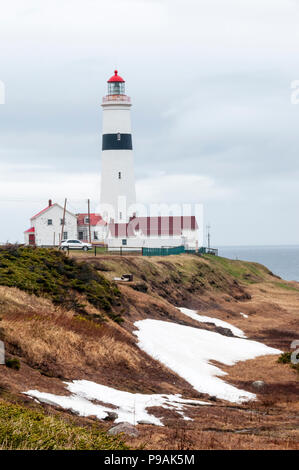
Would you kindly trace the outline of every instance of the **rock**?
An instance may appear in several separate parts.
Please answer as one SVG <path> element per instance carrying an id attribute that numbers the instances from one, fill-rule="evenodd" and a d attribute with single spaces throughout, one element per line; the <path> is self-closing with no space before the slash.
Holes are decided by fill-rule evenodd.
<path id="1" fill-rule="evenodd" d="M 216 396 L 212 396 L 208 399 L 211 401 L 216 402 L 217 401 L 217 397 Z"/>
<path id="2" fill-rule="evenodd" d="M 114 420 L 118 418 L 118 414 L 117 413 L 108 411 L 107 414 L 107 416 L 103 419 L 106 421 L 116 421 Z"/>
<path id="3" fill-rule="evenodd" d="M 215 331 L 219 333 L 224 336 L 233 337 L 235 336 L 229 328 L 222 327 L 218 326 L 215 326 Z"/>
<path id="4" fill-rule="evenodd" d="M 108 434 L 111 435 L 116 435 L 122 433 L 126 434 L 130 436 L 134 436 L 134 437 L 139 435 L 138 430 L 132 424 L 125 422 L 124 422 L 116 425 L 109 429 Z"/>
<path id="5" fill-rule="evenodd" d="M 261 380 L 257 380 L 259 381 L 254 381 L 252 384 L 253 387 L 257 389 L 260 389 L 264 387 L 265 386 L 265 382 Z"/>
<path id="6" fill-rule="evenodd" d="M 153 423 L 151 421 L 147 420 L 141 420 L 136 424 L 148 425 L 152 425 Z"/>

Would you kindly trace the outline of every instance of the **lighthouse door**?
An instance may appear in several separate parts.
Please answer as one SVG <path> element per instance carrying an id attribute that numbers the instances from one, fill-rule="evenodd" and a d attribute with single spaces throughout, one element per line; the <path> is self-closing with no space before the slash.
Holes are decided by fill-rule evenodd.
<path id="1" fill-rule="evenodd" d="M 35 245 L 35 234 L 29 234 L 29 245 Z"/>

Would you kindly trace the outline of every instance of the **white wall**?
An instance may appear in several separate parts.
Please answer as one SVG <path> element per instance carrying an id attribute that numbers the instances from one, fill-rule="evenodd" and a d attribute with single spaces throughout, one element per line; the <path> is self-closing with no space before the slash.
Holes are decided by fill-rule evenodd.
<path id="1" fill-rule="evenodd" d="M 103 134 L 111 134 L 119 132 L 131 134 L 131 127 L 130 108 L 129 104 L 120 105 L 114 104 L 109 105 L 105 104 L 101 106 L 103 106 L 103 121 L 102 128 Z"/>
<path id="2" fill-rule="evenodd" d="M 57 205 L 53 205 L 47 211 L 43 213 L 35 219 L 32 220 L 32 226 L 35 226 L 35 241 L 37 246 L 46 245 L 52 245 L 59 246 L 61 231 L 62 227 L 60 222 L 63 217 L 63 208 Z M 77 220 L 76 216 L 66 211 L 65 219 L 64 232 L 67 232 L 67 238 L 72 238 L 77 239 Z M 52 219 L 52 225 L 48 225 L 48 219 Z M 54 233 L 55 235 L 55 244 L 54 241 Z"/>
<path id="3" fill-rule="evenodd" d="M 136 204 L 135 180 L 134 171 L 134 163 L 133 152 L 130 150 L 107 150 L 102 152 L 101 171 L 101 204 L 111 204 L 114 210 L 115 217 L 115 221 L 120 222 L 124 222 L 129 219 L 129 213 L 126 218 L 126 213 L 131 205 Z M 119 212 L 122 211 L 122 219 L 119 218 Z M 117 173 L 121 172 L 121 178 L 120 180 Z"/>
<path id="4" fill-rule="evenodd" d="M 141 248 L 142 247 L 156 248 L 167 247 L 172 247 L 184 245 L 186 248 L 193 249 L 197 248 L 195 238 L 191 238 L 187 239 L 183 237 L 145 237 L 147 238 L 134 237 L 126 238 L 127 242 L 127 245 L 122 245 L 122 238 L 114 238 L 108 237 L 106 241 L 108 248 L 118 248 L 122 246 L 123 249 L 133 247 Z"/>
<path id="5" fill-rule="evenodd" d="M 107 210 L 107 205 L 111 206 L 110 218 L 114 218 L 115 222 L 123 222 L 128 221 L 129 217 L 132 213 L 128 211 L 130 206 L 136 203 L 133 150 L 106 150 L 102 151 L 101 166 L 101 194 L 100 199 L 101 207 L 100 211 L 104 217 Z M 131 134 L 130 104 L 118 103 L 112 104 L 103 104 L 103 125 L 102 134 L 114 134 L 121 133 Z M 119 171 L 121 174 L 121 179 L 119 179 Z M 120 212 L 122 212 L 122 216 L 120 219 Z"/>
<path id="6" fill-rule="evenodd" d="M 107 229 L 105 225 L 98 225 L 94 226 L 91 226 L 91 242 L 104 242 L 106 238 L 107 233 Z M 89 230 L 88 226 L 83 225 L 85 226 L 78 226 L 78 239 L 79 237 L 79 232 L 83 232 L 84 233 L 83 238 L 83 240 L 88 240 L 89 238 Z M 98 236 L 98 240 L 94 239 L 94 232 L 97 232 Z"/>

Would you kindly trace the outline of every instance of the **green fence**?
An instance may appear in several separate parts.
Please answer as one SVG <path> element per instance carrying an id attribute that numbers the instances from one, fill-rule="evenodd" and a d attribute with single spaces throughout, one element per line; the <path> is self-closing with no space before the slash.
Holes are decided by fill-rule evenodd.
<path id="1" fill-rule="evenodd" d="M 171 247 L 151 248 L 143 247 L 142 250 L 142 255 L 145 256 L 161 256 L 174 255 L 183 253 L 190 254 L 209 254 L 218 255 L 218 250 L 216 249 L 211 248 L 203 247 L 198 248 L 198 250 L 192 249 L 185 249 L 184 246 L 179 246 L 175 247 Z"/>
<path id="2" fill-rule="evenodd" d="M 176 247 L 171 247 L 151 248 L 143 247 L 142 250 L 142 255 L 145 256 L 162 256 L 175 255 L 180 254 L 185 252 L 185 250 L 184 246 L 178 246 Z"/>

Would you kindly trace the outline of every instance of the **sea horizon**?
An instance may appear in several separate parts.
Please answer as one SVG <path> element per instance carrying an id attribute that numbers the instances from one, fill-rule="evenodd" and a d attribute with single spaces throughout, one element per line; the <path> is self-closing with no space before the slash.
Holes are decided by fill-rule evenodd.
<path id="1" fill-rule="evenodd" d="M 264 265 L 276 275 L 285 280 L 299 282 L 299 245 L 226 245 L 218 246 L 218 255 L 232 259 L 238 259 L 248 261 L 257 262 Z"/>

